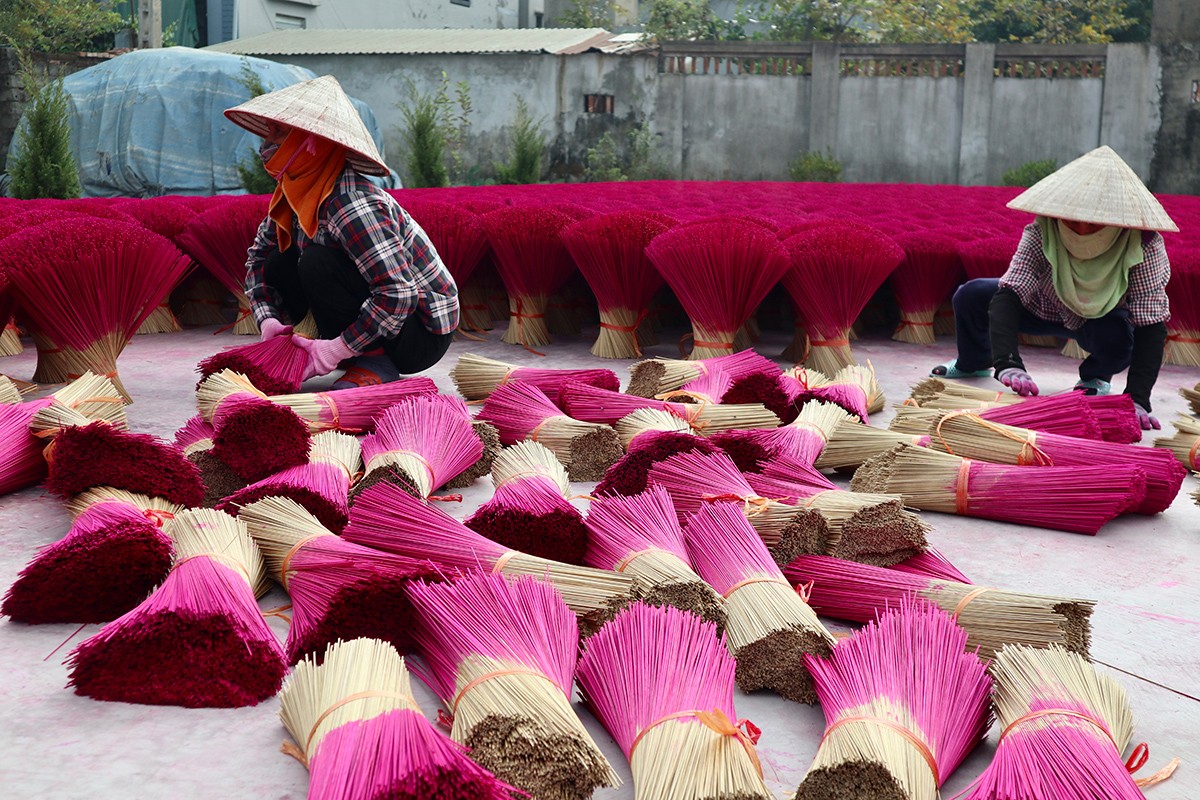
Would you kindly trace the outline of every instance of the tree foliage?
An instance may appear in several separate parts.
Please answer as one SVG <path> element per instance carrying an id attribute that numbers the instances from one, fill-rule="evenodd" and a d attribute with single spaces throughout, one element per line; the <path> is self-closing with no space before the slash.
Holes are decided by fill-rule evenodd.
<path id="1" fill-rule="evenodd" d="M 469 129 L 469 117 L 472 107 L 468 83 L 461 81 L 452 85 L 443 70 L 438 87 L 428 92 L 421 92 L 413 81 L 408 81 L 409 102 L 401 107 L 405 125 L 404 135 L 409 148 L 407 163 L 410 185 L 417 188 L 448 186 L 452 180 L 459 181 L 464 178 L 464 150 Z"/>
<path id="2" fill-rule="evenodd" d="M 108 50 L 113 42 L 105 38 L 127 27 L 128 22 L 112 10 L 112 3 L 105 0 L 0 0 L 0 28 L 7 42 L 19 48 L 42 52 L 70 52 L 94 49 Z"/>
<path id="3" fill-rule="evenodd" d="M 266 171 L 260 155 L 256 152 L 240 161 L 236 166 L 240 184 L 249 194 L 270 194 L 274 192 L 277 184 L 276 180 Z M 238 80 L 250 93 L 252 98 L 266 93 L 266 88 L 260 76 L 250 64 L 249 60 L 243 57 Z"/>
<path id="4" fill-rule="evenodd" d="M 15 155 L 10 154 L 7 167 L 11 180 L 7 189 L 12 196 L 19 199 L 52 198 L 62 199 L 79 197 L 82 191 L 70 138 L 70 103 L 61 78 L 51 80 L 38 72 L 27 52 L 19 51 L 21 80 L 27 97 L 23 124 L 16 133 L 17 146 Z"/>
<path id="5" fill-rule="evenodd" d="M 497 179 L 500 184 L 529 184 L 536 183 L 541 179 L 542 159 L 547 137 L 541 128 L 541 121 L 533 118 L 524 99 L 518 95 L 512 132 L 510 158 L 507 164 L 496 164 Z"/>

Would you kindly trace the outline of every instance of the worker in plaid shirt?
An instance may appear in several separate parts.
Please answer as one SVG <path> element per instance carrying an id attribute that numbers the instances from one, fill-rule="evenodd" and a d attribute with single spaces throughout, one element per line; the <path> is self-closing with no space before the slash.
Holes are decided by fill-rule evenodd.
<path id="1" fill-rule="evenodd" d="M 1039 389 L 1019 354 L 1019 334 L 1074 339 L 1088 355 L 1081 364 L 1075 389 L 1091 394 L 1108 394 L 1113 376 L 1127 369 L 1126 393 L 1132 397 L 1143 430 L 1162 427 L 1152 414 L 1150 398 L 1163 358 L 1170 312 L 1166 288 L 1171 269 L 1160 230 L 1177 230 L 1165 212 L 1128 166 L 1110 149 L 1104 146 L 1067 165 L 1010 202 L 1009 206 L 1038 214 L 1026 227 L 1006 273 L 998 279 L 975 279 L 960 286 L 953 299 L 957 331 L 958 358 L 934 368 L 931 374 L 955 378 L 993 376 L 1021 396 L 1038 395 Z"/>
<path id="2" fill-rule="evenodd" d="M 320 339 L 294 338 L 309 354 L 307 378 L 346 369 L 333 388 L 380 384 L 429 368 L 445 355 L 459 320 L 458 288 L 426 234 L 393 197 L 368 180 L 363 173 L 388 172 L 355 110 L 332 77 L 327 76 L 259 97 L 225 113 L 233 120 L 264 137 L 261 153 L 266 170 L 279 181 L 267 214 L 248 253 L 245 288 L 264 340 L 293 333 L 290 326 L 312 313 Z"/>

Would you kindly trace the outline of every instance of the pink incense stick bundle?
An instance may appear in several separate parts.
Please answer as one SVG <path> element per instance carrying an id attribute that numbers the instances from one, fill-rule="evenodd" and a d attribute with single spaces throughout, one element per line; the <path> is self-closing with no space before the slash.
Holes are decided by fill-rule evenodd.
<path id="1" fill-rule="evenodd" d="M 500 433 L 501 442 L 508 445 L 527 440 L 544 444 L 562 463 L 573 481 L 598 481 L 621 456 L 623 449 L 616 431 L 606 425 L 579 420 L 565 414 L 538 388 L 518 381 L 500 386 L 486 399 L 478 417 L 494 425 Z"/>
<path id="2" fill-rule="evenodd" d="M 433 380 L 423 375 L 376 385 L 313 393 L 303 393 L 271 396 L 271 401 L 292 410 L 305 421 L 312 434 L 327 430 L 335 430 L 356 435 L 373 432 L 378 415 L 389 407 L 411 397 L 438 394 L 437 387 Z"/>
<path id="3" fill-rule="evenodd" d="M 273 402 L 244 376 L 230 370 L 222 370 L 202 380 L 196 391 L 197 407 L 202 418 L 211 423 L 214 429 L 212 453 L 241 479 L 248 482 L 260 480 L 288 468 L 306 463 L 310 447 L 310 436 L 307 424 L 294 410 Z"/>
<path id="4" fill-rule="evenodd" d="M 462 489 L 472 486 L 477 479 L 489 474 L 496 458 L 503 449 L 498 429 L 493 425 L 480 419 L 471 419 L 470 424 L 475 435 L 482 445 L 482 454 L 479 459 L 466 469 L 448 480 L 444 488 L 448 490 Z"/>
<path id="5" fill-rule="evenodd" d="M 629 210 L 601 214 L 576 222 L 562 230 L 561 237 L 596 298 L 600 316 L 600 333 L 590 351 L 601 358 L 638 358 L 642 356 L 640 345 L 647 343 L 648 326 L 644 326 L 654 295 L 665 283 L 645 252 L 647 246 L 658 236 L 670 228 L 674 221 L 666 215 L 655 211 Z"/>
<path id="6" fill-rule="evenodd" d="M 1083 394 L 1078 392 L 1030 398 L 1016 403 L 993 404 L 964 398 L 937 397 L 919 406 L 901 406 L 890 428 L 907 433 L 929 433 L 930 423 L 936 422 L 945 409 L 972 409 L 983 419 L 1003 424 L 1083 439 L 1099 440 L 1103 438 L 1098 418 Z"/>
<path id="7" fill-rule="evenodd" d="M 176 562 L 169 575 L 145 601 L 80 644 L 69 656 L 70 684 L 78 694 L 99 700 L 190 707 L 239 707 L 255 705 L 277 693 L 287 668 L 279 644 L 256 604 L 254 587 L 264 578 L 262 558 L 240 522 L 222 512 L 207 510 L 183 510 L 170 524 L 169 534 L 176 545 Z"/>
<path id="8" fill-rule="evenodd" d="M 1126 394 L 1085 396 L 1086 402 L 1096 417 L 1104 441 L 1128 444 L 1142 441 L 1142 430 L 1138 421 L 1132 397 Z"/>
<path id="9" fill-rule="evenodd" d="M 175 444 L 183 449 L 185 457 L 197 466 L 204 489 L 204 498 L 200 505 L 205 508 L 212 508 L 221 500 L 246 486 L 247 482 L 236 474 L 213 453 L 215 432 L 214 427 L 200 416 L 196 415 L 187 420 L 175 433 L 174 440 Z"/>
<path id="10" fill-rule="evenodd" d="M 422 499 L 431 497 L 437 489 L 479 461 L 484 456 L 484 445 L 472 426 L 468 410 L 461 400 L 446 395 L 430 394 L 410 397 L 386 409 L 376 420 L 375 432 L 363 438 L 362 447 L 365 475 L 355 486 L 355 495 L 381 481 L 393 482 Z"/>
<path id="11" fill-rule="evenodd" d="M 1117 516 L 1140 506 L 1146 496 L 1145 470 L 1132 464 L 1115 464 L 1035 468 L 974 461 L 928 448 L 903 444 L 862 464 L 851 481 L 852 490 L 900 495 L 909 507 L 1091 535 Z"/>
<path id="12" fill-rule="evenodd" d="M 308 361 L 308 352 L 295 343 L 293 334 L 286 334 L 261 342 L 228 348 L 201 361 L 196 369 L 203 379 L 226 368 L 246 376 L 249 381 L 267 395 L 278 395 L 298 392 L 303 381 Z"/>
<path id="13" fill-rule="evenodd" d="M 654 487 L 631 498 L 618 495 L 599 496 L 592 502 L 586 521 L 589 539 L 586 563 L 591 566 L 632 575 L 647 587 L 639 596 L 640 600 L 654 606 L 671 605 L 715 624 L 720 632 L 726 623 L 723 600 L 692 569 L 682 530 L 669 494 L 660 487 Z"/>
<path id="14" fill-rule="evenodd" d="M 903 260 L 904 251 L 884 234 L 867 226 L 848 222 L 832 222 L 789 238 L 784 244 L 791 257 L 791 266 L 782 277 L 784 286 L 800 308 L 808 327 L 810 348 L 804 363 L 826 374 L 834 374 L 841 368 L 855 363 L 849 342 L 850 330 L 855 320 L 875 292 Z"/>
<path id="15" fill-rule="evenodd" d="M 481 216 L 480 221 L 487 233 L 495 259 L 495 263 L 509 296 L 510 320 L 502 341 L 530 348 L 550 343 L 552 339 L 546 326 L 545 316 L 547 300 L 577 268 L 561 239 L 561 231 L 576 220 L 572 216 L 548 207 L 534 206 L 500 208 Z"/>
<path id="16" fill-rule="evenodd" d="M 567 473 L 552 452 L 535 442 L 522 442 L 501 452 L 493 465 L 492 478 L 495 489 L 494 496 L 479 507 L 465 523 L 474 531 L 505 546 L 528 554 L 571 564 L 583 565 L 588 539 L 582 515 L 570 502 L 571 492 Z"/>
<path id="17" fill-rule="evenodd" d="M 261 196 L 245 196 L 224 201 L 196 215 L 176 239 L 180 248 L 198 263 L 236 298 L 239 311 L 233 330 L 234 334 L 258 334 L 258 327 L 243 288 L 246 272 L 247 251 L 253 243 L 259 228 L 266 218 L 268 210 L 268 198 Z"/>
<path id="18" fill-rule="evenodd" d="M 987 278 L 999 278 L 1007 271 L 1019 241 L 1009 236 L 999 236 L 958 243 L 958 253 L 968 279 Z"/>
<path id="19" fill-rule="evenodd" d="M 761 765 L 755 747 L 760 730 L 735 714 L 733 698 L 736 665 L 714 625 L 673 607 L 654 607 L 638 602 L 621 613 L 587 641 L 578 670 L 581 691 L 588 706 L 613 737 L 629 761 L 638 800 L 715 800 L 734 797 L 740 800 L 769 800 L 772 796 L 763 782 Z"/>
<path id="20" fill-rule="evenodd" d="M 457 285 L 462 286 L 471 276 L 488 254 L 489 246 L 487 235 L 479 220 L 478 214 L 457 204 L 441 202 L 433 199 L 406 199 L 403 203 L 404 210 L 415 220 L 428 236 L 438 254 L 449 270 Z"/>
<path id="21" fill-rule="evenodd" d="M 768 689 L 787 699 L 810 704 L 816 700 L 803 657 L 805 653 L 827 654 L 834 640 L 799 593 L 788 582 L 748 520 L 733 505 L 726 503 L 708 504 L 689 517 L 685 527 L 686 543 L 690 560 L 699 575 L 725 600 L 727 644 L 737 661 L 737 684 L 744 691 Z"/>
<path id="22" fill-rule="evenodd" d="M 961 583 L 968 584 L 973 582 L 966 576 L 936 548 L 929 546 L 926 550 L 904 561 L 889 566 L 888 568 L 906 573 Z"/>
<path id="23" fill-rule="evenodd" d="M 143 601 L 170 571 L 173 553 L 170 539 L 160 529 L 164 514 L 150 515 L 137 506 L 114 500 L 93 505 L 77 518 L 64 538 L 41 549 L 30 563 L 24 567 L 4 597 L 0 612 L 16 621 L 30 624 L 107 622 L 129 611 Z"/>
<path id="24" fill-rule="evenodd" d="M 361 474 L 362 462 L 359 441 L 352 436 L 332 431 L 314 435 L 308 463 L 289 468 L 237 491 L 217 504 L 216 508 L 238 517 L 241 508 L 265 497 L 288 497 L 313 514 L 329 531 L 340 532 L 348 520 L 348 497 L 350 486 L 356 476 Z"/>
<path id="25" fill-rule="evenodd" d="M 676 454 L 694 451 L 707 454 L 721 452 L 720 446 L 692 433 L 684 421 L 663 411 L 646 409 L 630 415 L 619 422 L 619 426 L 635 419 L 645 420 L 655 418 L 659 421 L 638 424 L 664 427 L 646 427 L 634 433 L 629 441 L 627 452 L 606 471 L 596 487 L 595 494 L 618 494 L 626 496 L 633 496 L 646 490 L 649 484 L 649 473 L 653 465 Z M 684 429 L 666 427 L 672 423 Z"/>
<path id="26" fill-rule="evenodd" d="M 810 401 L 803 404 L 796 419 L 790 423 L 763 435 L 760 440 L 764 445 L 775 449 L 779 454 L 786 455 L 799 462 L 810 464 L 815 464 L 837 432 L 844 426 L 868 427 L 861 424 L 840 406 L 831 402 Z"/>
<path id="27" fill-rule="evenodd" d="M 849 638 L 838 642 L 828 658 L 805 656 L 827 723 L 813 763 L 796 793 L 797 800 L 838 800 L 848 796 L 848 786 L 873 788 L 857 796 L 909 798 L 913 800 L 937 800 L 939 788 L 985 736 L 991 721 L 988 701 L 992 683 L 983 660 L 966 650 L 967 635 L 950 616 L 937 607 L 921 601 L 908 600 L 887 611 Z"/>
<path id="28" fill-rule="evenodd" d="M 728 354 L 741 349 L 735 339 L 738 332 L 789 268 L 787 255 L 773 233 L 753 223 L 735 220 L 721 220 L 678 227 L 661 234 L 646 247 L 646 255 L 666 281 L 687 312 L 692 324 L 693 347 L 689 359 L 696 360 Z"/>
<path id="29" fill-rule="evenodd" d="M 417 642 L 425 667 L 417 672 L 449 709 L 451 739 L 469 748 L 473 760 L 530 796 L 585 800 L 599 787 L 619 785 L 619 778 L 583 726 L 570 703 L 579 641 L 578 621 L 553 587 L 530 576 L 516 578 L 476 573 L 446 585 L 414 584 L 408 589 L 419 615 Z"/>
<path id="30" fill-rule="evenodd" d="M 936 425 L 931 438 L 933 448 L 967 458 L 1007 464 L 1040 467 L 1127 465 L 1140 467 L 1146 474 L 1146 496 L 1144 501 L 1134 509 L 1135 513 L 1151 515 L 1167 510 L 1178 493 L 1187 471 L 1169 452 L 1159 448 L 1147 448 L 1102 441 L 1092 441 L 1038 432 L 994 423 L 967 412 L 949 412 Z"/>
<path id="31" fill-rule="evenodd" d="M 402 653 L 412 651 L 415 613 L 405 589 L 414 580 L 438 580 L 440 576 L 432 563 L 371 549 L 345 540 L 330 531 L 296 501 L 279 496 L 265 498 L 244 507 L 238 516 L 263 553 L 270 574 L 290 595 L 292 611 L 286 645 L 288 662 L 294 664 L 306 656 L 320 660 L 326 647 L 336 641 L 364 637 L 386 640 Z"/>
<path id="32" fill-rule="evenodd" d="M 559 393 L 565 383 L 572 381 L 614 391 L 619 390 L 619 379 L 615 372 L 607 369 L 540 369 L 522 366 L 469 353 L 463 353 L 449 375 L 464 398 L 471 401 L 487 399 L 499 386 L 512 382 L 519 382 L 537 387 L 555 404 L 560 406 Z"/>
<path id="33" fill-rule="evenodd" d="M 779 454 L 779 448 L 773 437 L 773 431 L 761 430 L 750 430 L 748 431 L 726 431 L 714 434 L 706 438 L 721 449 L 735 464 L 742 473 L 759 473 L 768 461 Z"/>
<path id="34" fill-rule="evenodd" d="M 891 237 L 905 252 L 904 259 L 888 279 L 899 308 L 901 320 L 892 338 L 898 341 L 920 344 L 935 344 L 935 315 L 939 307 L 953 292 L 962 273 L 962 263 L 958 253 L 958 240 L 931 231 L 919 231 Z"/>
<path id="35" fill-rule="evenodd" d="M 1170 255 L 1171 267 L 1169 280 L 1166 287 L 1171 309 L 1171 317 L 1168 323 L 1168 335 L 1164 353 L 1164 363 L 1194 367 L 1200 366 L 1200 283 L 1200 247 L 1194 244 L 1190 247 L 1172 247 Z"/>
<path id="36" fill-rule="evenodd" d="M 1147 761 L 1149 749 L 1143 742 L 1125 762 L 1122 754 L 1132 739 L 1133 718 L 1125 689 L 1109 675 L 1101 673 L 1085 658 L 1057 647 L 1044 649 L 1010 646 L 1001 649 L 990 667 L 995 682 L 992 695 L 1000 734 L 993 761 L 962 795 L 969 800 L 1089 800 L 1102 797 L 1108 800 L 1145 800 L 1142 788 L 1152 786 L 1170 777 L 1179 763 L 1178 757 L 1153 776 L 1136 780 L 1132 774 Z"/>
<path id="37" fill-rule="evenodd" d="M 116 360 L 134 334 L 191 266 L 191 261 L 168 240 L 135 224 L 87 217 L 62 221 L 29 229 L 0 240 L 0 271 L 7 274 L 23 325 L 32 333 L 39 353 L 34 382 L 60 383 L 75 379 L 88 370 L 111 377 L 121 395 L 129 399 L 116 373 Z"/>
<path id="38" fill-rule="evenodd" d="M 634 590 L 634 581 L 630 576 L 562 563 L 529 555 L 507 548 L 476 533 L 459 521 L 390 484 L 380 483 L 363 493 L 351 509 L 350 522 L 341 534 L 348 540 L 366 546 L 418 559 L 428 559 L 445 568 L 463 570 L 481 570 L 508 575 L 533 575 L 554 585 L 575 613 L 584 617 L 584 622 L 604 621 L 610 609 L 624 602 Z"/>
<path id="39" fill-rule="evenodd" d="M 363 797 L 401 800 L 509 800 L 514 790 L 468 757 L 464 748 L 451 740 L 426 719 L 412 694 L 411 680 L 402 657 L 389 643 L 374 639 L 358 638 L 331 644 L 321 659 L 308 658 L 297 665 L 280 692 L 280 718 L 294 741 L 285 743 L 282 750 L 309 768 L 310 780 L 308 797 L 326 800 L 358 800 Z"/>
<path id="40" fill-rule="evenodd" d="M 762 404 L 728 405 L 716 403 L 720 396 L 716 393 L 716 400 L 705 395 L 674 390 L 664 393 L 653 400 L 568 381 L 560 393 L 560 402 L 569 414 L 577 419 L 602 424 L 612 424 L 635 411 L 643 409 L 659 409 L 667 411 L 684 420 L 697 432 L 713 432 L 722 430 L 778 427 L 780 419 Z M 671 402 L 669 397 L 676 397 L 689 402 Z"/>
<path id="41" fill-rule="evenodd" d="M 785 567 L 783 572 L 790 582 L 812 583 L 809 603 L 822 616 L 858 622 L 869 622 L 879 612 L 900 602 L 905 596 L 914 595 L 934 603 L 952 616 L 968 632 L 968 647 L 978 647 L 983 657 L 990 658 L 1005 644 L 1025 644 L 1036 647 L 1062 646 L 1086 656 L 1090 642 L 1090 618 L 1095 601 L 1016 592 L 992 587 L 980 587 L 823 556 L 802 555 Z"/>
<path id="42" fill-rule="evenodd" d="M 720 398 L 720 402 L 727 404 L 746 404 L 757 403 L 763 405 L 779 417 L 784 425 L 793 422 L 798 415 L 802 394 L 795 381 L 785 380 L 782 375 L 764 372 L 744 376 L 733 381 L 730 387 Z"/>
<path id="43" fill-rule="evenodd" d="M 779 375 L 782 371 L 776 363 L 751 350 L 744 350 L 740 352 L 698 360 L 683 360 L 656 358 L 638 362 L 631 366 L 631 375 L 627 393 L 641 397 L 652 398 L 661 393 L 680 388 L 686 383 L 713 369 L 719 369 L 729 375 L 734 381 L 758 373 Z"/>

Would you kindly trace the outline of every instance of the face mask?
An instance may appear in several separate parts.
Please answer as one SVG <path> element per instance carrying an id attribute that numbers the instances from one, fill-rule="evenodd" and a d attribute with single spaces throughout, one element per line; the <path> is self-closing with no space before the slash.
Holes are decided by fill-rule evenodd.
<path id="1" fill-rule="evenodd" d="M 1059 235 L 1063 245 L 1072 257 L 1079 260 L 1091 260 L 1107 252 L 1124 229 L 1116 226 L 1107 226 L 1093 233 L 1084 235 L 1079 234 L 1070 229 L 1062 220 L 1058 220 L 1057 224 Z"/>
<path id="2" fill-rule="evenodd" d="M 259 148 L 260 157 L 265 165 L 278 150 L 280 146 L 279 144 L 266 141 L 264 141 Z"/>

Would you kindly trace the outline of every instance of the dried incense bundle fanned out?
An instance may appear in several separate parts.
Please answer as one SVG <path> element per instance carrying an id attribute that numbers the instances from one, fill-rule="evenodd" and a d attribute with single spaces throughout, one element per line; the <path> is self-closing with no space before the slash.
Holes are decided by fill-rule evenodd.
<path id="1" fill-rule="evenodd" d="M 698 433 L 708 433 L 725 430 L 777 427 L 781 422 L 776 415 L 761 404 L 733 405 L 719 404 L 697 396 L 686 398 L 692 402 L 676 402 L 666 399 L 670 397 L 683 397 L 677 392 L 667 392 L 655 399 L 647 399 L 569 381 L 563 388 L 560 395 L 560 403 L 572 417 L 594 423 L 610 425 L 639 409 L 662 409 L 684 420 Z"/>
<path id="2" fill-rule="evenodd" d="M 940 305 L 951 296 L 963 271 L 957 250 L 958 242 L 951 237 L 928 231 L 919 231 L 892 237 L 903 249 L 906 256 L 888 279 L 900 311 L 900 321 L 892 336 L 894 340 L 918 344 L 935 344 L 935 315 Z"/>
<path id="3" fill-rule="evenodd" d="M 320 659 L 306 659 L 296 666 L 280 693 L 280 717 L 292 740 L 281 749 L 307 766 L 310 774 L 309 797 L 325 800 L 357 800 L 361 798 L 389 798 L 395 800 L 510 800 L 512 789 L 469 758 L 464 749 L 427 721 L 413 697 L 410 678 L 403 659 L 388 643 L 366 637 L 332 644 Z"/>
<path id="4" fill-rule="evenodd" d="M 753 529 L 735 507 L 726 503 L 706 505 L 688 518 L 685 527 L 686 544 L 691 562 L 707 583 L 724 598 L 728 620 L 726 630 L 730 651 L 737 661 L 737 684 L 744 691 L 768 689 L 789 700 L 810 704 L 815 702 L 812 683 L 803 658 L 805 653 L 827 655 L 834 639 L 817 618 L 814 612 L 788 582 Z"/>
<path id="5" fill-rule="evenodd" d="M 471 758 L 504 780 L 535 797 L 551 800 L 587 800 L 597 788 L 619 785 L 618 776 L 584 728 L 570 703 L 579 641 L 578 621 L 552 587 L 530 576 L 510 579 L 500 575 L 475 574 L 448 585 L 414 584 L 409 590 L 419 614 L 418 643 L 425 666 L 418 673 L 434 690 L 451 713 L 450 737 L 470 749 Z"/>
<path id="6" fill-rule="evenodd" d="M 630 607 L 588 640 L 578 670 L 580 687 L 588 706 L 607 729 L 629 761 L 638 800 L 769 800 L 771 794 L 762 781 L 762 767 L 755 749 L 759 729 L 736 716 L 733 701 L 735 663 L 713 625 L 672 607 L 654 607 L 639 603 Z"/>
<path id="7" fill-rule="evenodd" d="M 197 214 L 181 232 L 176 240 L 180 248 L 199 264 L 237 300 L 238 316 L 232 330 L 233 334 L 257 334 L 259 330 L 243 288 L 246 272 L 247 251 L 253 243 L 259 227 L 267 216 L 269 198 L 253 195 L 226 200 Z"/>
<path id="8" fill-rule="evenodd" d="M 483 405 L 478 417 L 496 426 L 503 444 L 509 445 L 528 440 L 542 444 L 553 452 L 567 470 L 573 481 L 598 481 L 608 468 L 621 457 L 623 448 L 615 431 L 610 426 L 575 419 L 565 414 L 538 388 L 518 381 L 498 387 Z"/>
<path id="9" fill-rule="evenodd" d="M 373 432 L 377 417 L 387 408 L 410 397 L 437 394 L 437 385 L 429 377 L 417 376 L 375 385 L 313 393 L 303 393 L 271 396 L 271 401 L 290 409 L 306 422 L 310 431 L 316 433 L 327 430 L 336 430 L 355 435 Z"/>
<path id="10" fill-rule="evenodd" d="M 1200 419 L 1181 415 L 1172 423 L 1176 432 L 1170 436 L 1155 438 L 1154 446 L 1169 449 L 1180 462 L 1184 466 L 1191 470 L 1200 469 Z"/>
<path id="11" fill-rule="evenodd" d="M 229 468 L 239 479 L 249 482 L 260 480 L 288 468 L 306 464 L 311 443 L 309 429 L 304 420 L 292 409 L 275 403 L 257 388 L 244 376 L 229 370 L 222 370 L 200 381 L 196 393 L 197 408 L 202 418 L 214 427 L 212 454 Z"/>
<path id="12" fill-rule="evenodd" d="M 1006 644 L 1023 644 L 1044 648 L 1055 644 L 1086 656 L 1090 642 L 1090 617 L 1095 601 L 1032 594 L 942 580 L 821 556 L 800 556 L 783 570 L 790 582 L 813 583 L 810 599 L 811 607 L 824 616 L 859 622 L 868 622 L 881 610 L 909 595 L 915 595 L 934 603 L 952 616 L 968 632 L 968 647 L 979 647 L 981 656 L 989 658 Z"/>
<path id="13" fill-rule="evenodd" d="M 929 446 L 930 437 L 926 435 L 907 435 L 850 421 L 844 421 L 838 424 L 814 465 L 817 469 L 841 469 L 856 468 L 871 458 L 886 452 L 896 445 L 906 443 L 918 446 Z"/>
<path id="14" fill-rule="evenodd" d="M 727 623 L 723 599 L 692 569 L 682 529 L 669 495 L 659 486 L 632 497 L 623 497 L 619 495 L 599 496 L 592 502 L 586 521 L 589 538 L 587 565 L 602 569 L 607 569 L 636 576 L 644 587 L 637 598 L 652 606 L 670 605 L 714 623 L 721 632 Z"/>
<path id="15" fill-rule="evenodd" d="M 213 453 L 215 428 L 198 414 L 187 420 L 176 432 L 174 438 L 175 444 L 183 449 L 185 457 L 195 465 L 199 471 L 205 494 L 201 506 L 207 508 L 215 507 L 221 500 L 246 486 L 247 482 L 235 473 Z"/>
<path id="16" fill-rule="evenodd" d="M 840 406 L 827 402 L 807 402 L 802 406 L 796 419 L 791 423 L 771 432 L 764 440 L 767 444 L 796 461 L 812 464 L 819 458 L 835 432 L 845 423 L 849 424 L 853 418 Z"/>
<path id="17" fill-rule="evenodd" d="M 985 665 L 976 654 L 966 651 L 966 633 L 943 611 L 925 602 L 909 600 L 886 611 L 848 639 L 839 641 L 829 658 L 806 657 L 826 719 L 826 726 L 813 763 L 796 793 L 796 800 L 937 800 L 938 789 L 985 736 L 990 722 L 988 699 L 992 683 Z"/>
<path id="18" fill-rule="evenodd" d="M 144 602 L 81 643 L 69 656 L 70 684 L 78 694 L 100 700 L 191 707 L 238 707 L 254 705 L 276 694 L 287 668 L 277 640 L 258 609 L 253 588 L 265 575 L 261 556 L 240 522 L 215 510 L 186 510 L 175 516 L 168 533 L 175 543 L 176 561 L 168 577 Z"/>
<path id="19" fill-rule="evenodd" d="M 472 401 L 486 399 L 499 386 L 515 381 L 536 386 L 555 404 L 559 405 L 558 393 L 566 382 L 574 381 L 615 391 L 619 388 L 619 378 L 613 371 L 606 369 L 538 369 L 496 360 L 470 353 L 463 353 L 449 374 L 462 397 Z"/>
<path id="20" fill-rule="evenodd" d="M 998 653 L 990 668 L 994 677 L 993 700 L 999 737 L 996 752 L 990 764 L 962 795 L 968 800 L 1085 800 L 1101 797 L 1111 800 L 1144 800 L 1143 789 L 1169 778 L 1180 762 L 1176 757 L 1156 774 L 1140 780 L 1133 777 L 1138 749 L 1127 764 L 1122 755 L 1132 736 L 1133 720 L 1129 701 L 1123 687 L 1109 675 L 1100 673 L 1083 656 L 1055 647 L 1044 649 L 1008 645 Z"/>
<path id="21" fill-rule="evenodd" d="M 277 335 L 266 341 L 228 348 L 201 361 L 196 370 L 202 379 L 225 368 L 241 374 L 266 395 L 288 394 L 298 392 L 303 381 L 308 362 L 308 352 L 294 342 L 294 334 Z"/>
<path id="22" fill-rule="evenodd" d="M 1085 466 L 1032 468 L 975 461 L 921 447 L 903 444 L 862 464 L 850 485 L 853 490 L 901 495 L 907 505 L 920 509 L 1093 535 L 1108 522 L 1129 509 L 1138 507 L 1145 497 L 1146 483 L 1144 470 L 1129 464 L 1108 464 L 1092 467 Z"/>
<path id="23" fill-rule="evenodd" d="M 440 574 L 432 563 L 367 548 L 337 537 L 295 501 L 282 497 L 268 497 L 244 507 L 239 516 L 262 551 L 272 577 L 290 594 L 292 610 L 286 645 L 288 661 L 293 664 L 305 657 L 320 659 L 327 645 L 361 636 L 387 641 L 402 653 L 412 650 L 415 613 L 405 588 L 414 580 L 437 580 Z"/>
<path id="24" fill-rule="evenodd" d="M 698 360 L 652 359 L 636 362 L 631 368 L 631 376 L 626 392 L 632 395 L 651 399 L 661 393 L 681 388 L 685 384 L 712 369 L 720 369 L 728 374 L 735 381 L 746 376 L 760 373 L 778 376 L 782 371 L 776 363 L 751 350 L 746 350 L 733 354 Z"/>
<path id="25" fill-rule="evenodd" d="M 626 454 L 609 468 L 597 485 L 595 494 L 615 493 L 630 496 L 641 493 L 649 486 L 649 474 L 654 465 L 678 453 L 695 452 L 709 454 L 721 452 L 721 448 L 706 439 L 686 431 L 647 428 L 637 433 L 629 443 Z M 631 415 L 624 420 L 633 420 Z"/>

